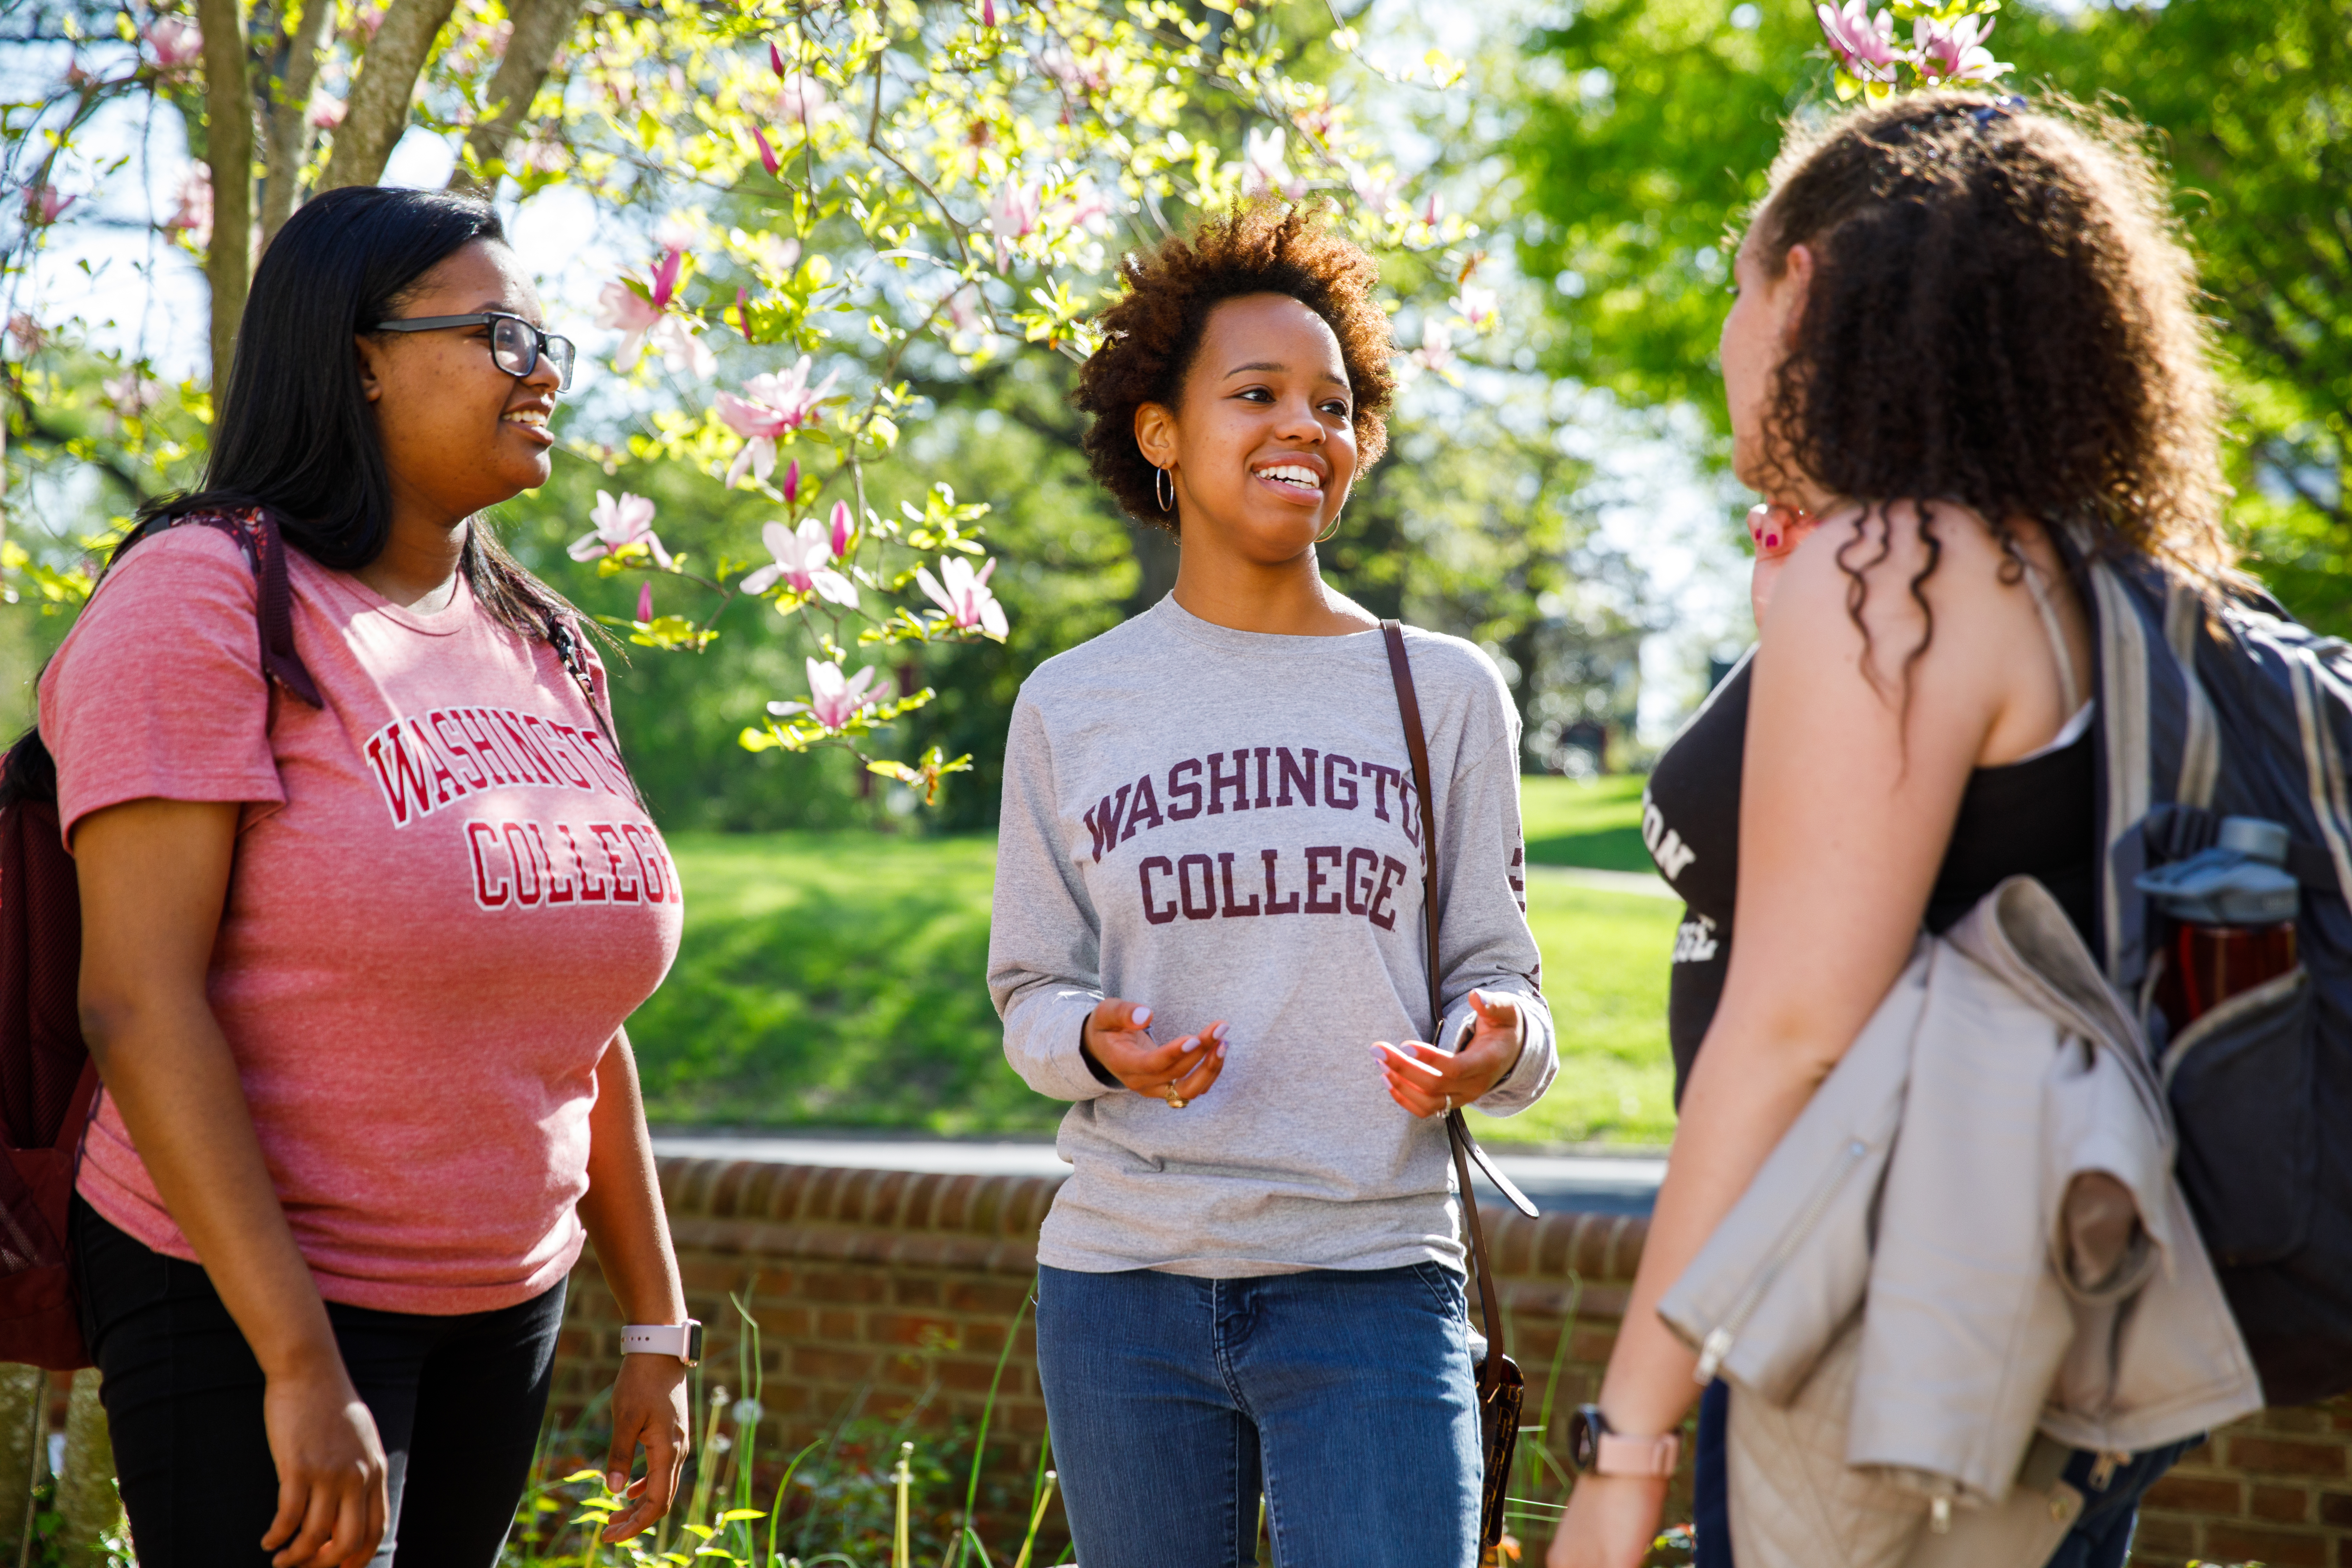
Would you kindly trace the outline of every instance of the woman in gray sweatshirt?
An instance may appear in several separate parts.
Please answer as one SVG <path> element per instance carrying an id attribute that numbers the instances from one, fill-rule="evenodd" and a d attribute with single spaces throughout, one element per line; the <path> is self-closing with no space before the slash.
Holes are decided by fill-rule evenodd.
<path id="1" fill-rule="evenodd" d="M 1321 581 L 1314 547 L 1335 525 L 1353 478 L 1384 446 L 1390 342 L 1371 259 L 1302 209 L 1242 208 L 1126 265 L 1127 289 L 1081 382 L 1093 471 L 1134 518 L 1177 531 L 1183 552 L 1174 592 L 1139 617 L 1041 666 L 1022 688 L 1009 737 L 989 973 L 1012 1065 L 1038 1091 L 1070 1101 L 1058 1148 L 1074 1168 L 1042 1229 L 1037 1354 L 1078 1560 L 1089 1568 L 1208 1568 L 1255 1562 L 1260 1493 L 1279 1563 L 1465 1568 L 1475 1563 L 1482 1465 L 1456 1205 L 1442 1116 L 1454 1106 L 1509 1114 L 1536 1101 L 1557 1071 L 1557 1050 L 1524 910 L 1516 713 L 1492 661 L 1466 641 L 1408 631 L 1433 771 L 1435 824 L 1423 822 L 1378 620 Z M 1443 1020 L 1429 1017 L 1422 848 L 1433 825 L 1439 847 Z"/>

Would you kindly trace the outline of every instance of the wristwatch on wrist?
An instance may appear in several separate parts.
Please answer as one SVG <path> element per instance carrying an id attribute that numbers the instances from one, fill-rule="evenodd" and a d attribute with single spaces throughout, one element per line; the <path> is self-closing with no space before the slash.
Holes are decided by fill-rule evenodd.
<path id="1" fill-rule="evenodd" d="M 1576 1408 L 1570 1424 L 1570 1452 L 1572 1464 L 1580 1473 L 1665 1479 L 1673 1475 L 1679 1462 L 1681 1441 L 1678 1433 L 1649 1437 L 1628 1436 L 1614 1432 L 1598 1405 L 1585 1405 Z"/>
<path id="2" fill-rule="evenodd" d="M 689 1319 L 680 1323 L 661 1325 L 625 1325 L 622 1331 L 623 1354 L 652 1354 L 674 1356 L 688 1368 L 698 1365 L 702 1358 L 704 1344 L 704 1326 L 699 1321 Z"/>

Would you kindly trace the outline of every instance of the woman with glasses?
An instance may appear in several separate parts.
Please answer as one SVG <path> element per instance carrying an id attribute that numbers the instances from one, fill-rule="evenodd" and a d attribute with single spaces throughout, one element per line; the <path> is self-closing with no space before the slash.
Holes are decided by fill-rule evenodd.
<path id="1" fill-rule="evenodd" d="M 572 363 L 487 205 L 441 194 L 349 187 L 306 205 L 274 239 L 254 279 L 203 490 L 155 505 L 122 548 L 39 684 L 40 736 L 10 754 L 18 777 L 45 741 L 83 905 L 80 1018 L 104 1087 L 79 1169 L 71 1239 L 87 1342 L 100 1367 L 121 1485 L 142 1563 L 490 1567 L 516 1512 L 547 1399 L 566 1279 L 587 1237 L 633 1329 L 613 1403 L 608 1475 L 647 1467 L 607 1540 L 636 1533 L 665 1511 L 686 1445 L 682 1378 L 697 1352 L 661 1208 L 624 1018 L 660 983 L 679 940 L 679 881 L 614 742 L 604 674 L 570 607 L 502 551 L 480 514 L 549 478 L 551 417 Z"/>

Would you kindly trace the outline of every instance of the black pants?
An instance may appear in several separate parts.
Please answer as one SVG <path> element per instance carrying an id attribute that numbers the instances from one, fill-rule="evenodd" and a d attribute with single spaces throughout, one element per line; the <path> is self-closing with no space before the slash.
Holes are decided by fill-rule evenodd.
<path id="1" fill-rule="evenodd" d="M 253 1568 L 270 1560 L 258 1543 L 277 1512 L 278 1481 L 264 1427 L 262 1370 L 202 1267 L 155 1253 L 76 1199 L 72 1217 L 73 1250 L 85 1336 L 100 1370 L 121 1487 L 142 1568 Z M 564 1294 L 561 1282 L 535 1299 L 504 1310 L 444 1318 L 327 1304 L 348 1373 L 374 1417 L 390 1463 L 390 1521 L 373 1568 L 492 1568 L 511 1523 L 530 1469 L 547 1399 Z"/>

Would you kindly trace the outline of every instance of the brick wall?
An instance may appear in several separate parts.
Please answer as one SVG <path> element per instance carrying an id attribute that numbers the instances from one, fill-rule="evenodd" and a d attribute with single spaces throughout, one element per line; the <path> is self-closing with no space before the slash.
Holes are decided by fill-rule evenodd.
<path id="1" fill-rule="evenodd" d="M 976 1423 L 1035 1268 L 1035 1239 L 1056 1179 L 915 1174 L 754 1163 L 664 1159 L 662 1184 L 693 1312 L 709 1326 L 707 1377 L 732 1382 L 742 1335 L 730 1293 L 743 1300 L 759 1326 L 765 1452 L 791 1452 L 854 1409 L 889 1418 L 929 1391 L 928 1421 Z M 2352 1568 L 2352 1397 L 2322 1407 L 2268 1412 L 2215 1434 L 2151 1494 L 2133 1562 L 2165 1568 L 2192 1561 L 2261 1562 L 2273 1568 Z M 1566 1410 L 1590 1395 L 1610 1351 L 1647 1226 L 1640 1218 L 1553 1214 L 1538 1220 L 1486 1209 L 1512 1348 L 1530 1384 L 1528 1422 L 1556 1378 L 1552 1439 L 1564 1436 Z M 619 1314 L 591 1258 L 574 1275 L 556 1395 L 559 1410 L 580 1411 L 607 1386 L 618 1352 Z M 1046 1429 L 1029 1323 L 1024 1320 L 1007 1359 L 992 1420 L 991 1467 L 1027 1487 Z M 1669 1504 L 1669 1521 L 1688 1518 L 1687 1464 Z M 1546 1531 L 1533 1524 L 1518 1529 L 1533 1562 Z"/>

